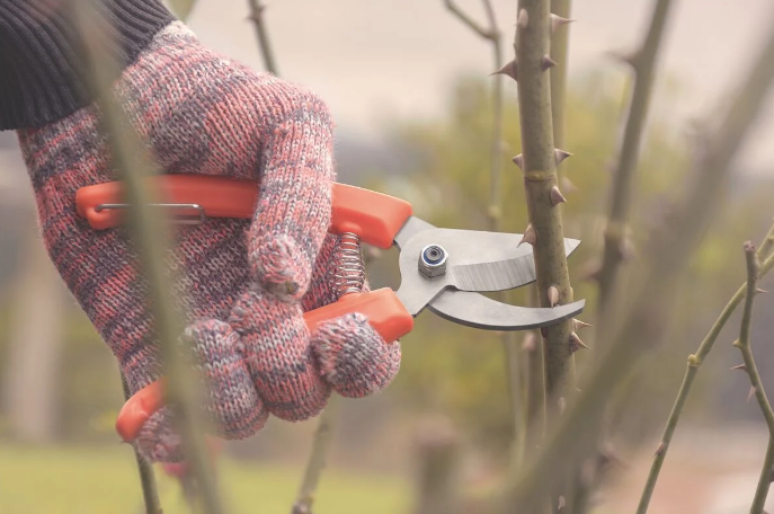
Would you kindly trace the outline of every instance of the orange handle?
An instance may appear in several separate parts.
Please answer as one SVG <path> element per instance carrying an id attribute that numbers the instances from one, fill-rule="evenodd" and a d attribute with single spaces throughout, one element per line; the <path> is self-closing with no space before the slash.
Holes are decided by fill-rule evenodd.
<path id="1" fill-rule="evenodd" d="M 339 301 L 305 313 L 304 319 L 310 332 L 314 332 L 320 323 L 351 313 L 357 312 L 366 316 L 369 322 L 388 344 L 409 333 L 413 328 L 413 317 L 406 309 L 393 290 L 385 288 L 363 293 L 355 293 L 344 295 Z M 124 404 L 117 418 L 116 430 L 125 442 L 134 442 L 140 430 L 149 417 L 163 406 L 163 378 L 138 391 Z"/>
<path id="2" fill-rule="evenodd" d="M 335 183 L 332 190 L 332 218 L 329 233 L 354 232 L 365 242 L 384 249 L 391 248 L 395 236 L 413 212 L 411 204 L 395 197 L 345 184 Z M 163 202 L 174 204 L 195 204 L 201 206 L 208 217 L 249 219 L 253 217 L 260 186 L 254 181 L 199 175 L 162 175 L 149 178 Z M 81 188 L 76 192 L 76 208 L 80 216 L 86 218 L 92 228 L 101 230 L 117 226 L 123 222 L 123 210 L 110 209 L 96 210 L 100 204 L 121 204 L 123 195 L 123 185 L 119 182 L 110 182 Z"/>

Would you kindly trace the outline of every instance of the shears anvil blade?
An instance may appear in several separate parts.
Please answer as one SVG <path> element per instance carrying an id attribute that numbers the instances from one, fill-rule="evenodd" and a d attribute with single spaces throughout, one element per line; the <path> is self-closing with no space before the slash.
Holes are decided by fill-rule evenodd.
<path id="1" fill-rule="evenodd" d="M 551 325 L 575 316 L 581 313 L 585 306 L 585 299 L 569 304 L 556 306 L 552 308 L 529 308 L 503 303 L 474 292 L 446 290 L 429 303 L 428 308 L 436 314 L 450 321 L 477 329 L 510 331 L 517 330 L 524 330 Z"/>

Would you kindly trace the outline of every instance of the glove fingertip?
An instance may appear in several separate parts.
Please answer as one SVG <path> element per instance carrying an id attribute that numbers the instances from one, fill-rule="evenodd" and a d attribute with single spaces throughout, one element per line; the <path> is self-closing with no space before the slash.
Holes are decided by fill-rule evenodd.
<path id="1" fill-rule="evenodd" d="M 325 379 L 337 393 L 348 398 L 362 398 L 382 390 L 390 384 L 400 369 L 401 349 L 399 341 L 388 344 L 368 322 L 366 317 L 355 312 L 322 325 L 313 338 L 313 346 L 317 354 L 321 371 Z"/>

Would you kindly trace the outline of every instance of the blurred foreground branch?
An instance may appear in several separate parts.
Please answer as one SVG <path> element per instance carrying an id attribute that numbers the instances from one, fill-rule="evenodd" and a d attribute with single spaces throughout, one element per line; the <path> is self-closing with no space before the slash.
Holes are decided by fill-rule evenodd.
<path id="1" fill-rule="evenodd" d="M 137 247 L 140 269 L 147 282 L 148 301 L 154 315 L 154 330 L 158 338 L 165 367 L 165 403 L 172 408 L 188 459 L 191 464 L 194 478 L 200 486 L 202 504 L 206 514 L 219 514 L 224 512 L 211 469 L 199 417 L 198 382 L 189 378 L 189 364 L 194 360 L 188 355 L 184 355 L 189 349 L 177 344 L 179 335 L 183 333 L 181 322 L 173 310 L 173 300 L 168 276 L 172 272 L 164 267 L 168 248 L 168 234 L 165 226 L 151 210 L 143 207 L 156 202 L 155 194 L 144 182 L 144 177 L 159 174 L 158 169 L 128 122 L 122 109 L 116 102 L 110 90 L 115 64 L 104 50 L 110 47 L 102 43 L 102 35 L 112 31 L 94 30 L 100 28 L 99 22 L 92 18 L 100 9 L 98 0 L 76 1 L 72 5 L 86 52 L 101 114 L 101 122 L 108 138 L 114 168 L 118 171 L 126 186 L 127 222 Z"/>
<path id="2" fill-rule="evenodd" d="M 546 494 L 550 493 L 562 476 L 556 470 L 567 470 L 576 473 L 594 450 L 603 412 L 612 391 L 626 377 L 646 351 L 660 341 L 674 301 L 674 288 L 714 215 L 729 174 L 729 166 L 758 115 L 774 76 L 774 24 L 769 28 L 768 39 L 725 114 L 712 118 L 721 120 L 717 127 L 711 126 L 699 141 L 691 181 L 684 193 L 685 200 L 654 235 L 643 260 L 639 281 L 626 298 L 630 306 L 621 316 L 606 320 L 606 325 L 597 327 L 602 333 L 600 340 L 608 342 L 602 358 L 589 370 L 580 386 L 581 390 L 550 434 L 542 451 L 534 461 L 520 472 L 509 475 L 497 507 L 497 512 L 535 512 Z M 520 92 L 524 87 L 520 80 Z"/>
<path id="3" fill-rule="evenodd" d="M 640 501 L 637 514 L 646 514 L 657 481 L 686 401 L 700 367 L 703 363 L 730 317 L 747 293 L 748 287 L 745 282 L 740 287 L 722 311 L 710 330 L 701 343 L 696 353 L 689 356 L 685 374 L 673 407 L 668 419 L 653 461 Z M 758 257 L 762 258 L 771 251 L 774 238 L 774 226 L 772 226 L 763 241 L 758 252 Z M 774 253 L 762 263 L 758 272 L 758 280 L 766 275 L 774 266 Z"/>
<path id="4" fill-rule="evenodd" d="M 657 59 L 672 0 L 656 0 L 650 26 L 641 47 L 625 59 L 634 72 L 635 80 L 618 157 L 613 174 L 607 223 L 604 234 L 604 244 L 602 265 L 596 276 L 599 286 L 597 315 L 600 322 L 606 319 L 615 287 L 615 282 L 621 263 L 630 254 L 627 230 L 627 223 L 633 190 L 633 182 L 639 157 L 644 128 L 646 123 L 656 70 Z"/>

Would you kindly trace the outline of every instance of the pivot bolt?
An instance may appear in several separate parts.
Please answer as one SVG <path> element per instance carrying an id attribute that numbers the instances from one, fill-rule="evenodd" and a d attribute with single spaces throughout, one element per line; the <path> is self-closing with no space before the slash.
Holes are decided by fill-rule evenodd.
<path id="1" fill-rule="evenodd" d="M 419 262 L 419 271 L 429 278 L 440 276 L 446 273 L 446 263 L 448 254 L 444 248 L 438 245 L 432 245 L 432 244 L 423 248 L 420 253 Z"/>

